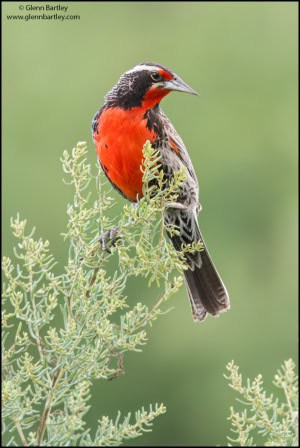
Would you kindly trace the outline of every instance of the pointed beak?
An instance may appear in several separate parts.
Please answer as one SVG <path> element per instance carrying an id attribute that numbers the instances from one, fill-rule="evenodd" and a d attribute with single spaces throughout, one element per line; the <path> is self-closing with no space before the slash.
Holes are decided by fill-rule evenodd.
<path id="1" fill-rule="evenodd" d="M 180 78 L 176 75 L 174 75 L 174 78 L 164 83 L 164 89 L 166 89 L 174 91 L 184 92 L 189 93 L 195 95 L 199 95 L 198 93 L 187 84 Z"/>

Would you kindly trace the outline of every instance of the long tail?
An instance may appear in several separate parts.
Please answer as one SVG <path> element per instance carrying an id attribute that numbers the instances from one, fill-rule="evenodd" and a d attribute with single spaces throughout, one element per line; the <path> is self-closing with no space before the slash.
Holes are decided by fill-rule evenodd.
<path id="1" fill-rule="evenodd" d="M 171 241 L 177 251 L 181 250 L 183 244 L 201 240 L 203 244 L 203 250 L 193 254 L 188 254 L 186 257 L 189 268 L 184 274 L 192 310 L 193 317 L 195 321 L 203 321 L 208 313 L 216 317 L 220 313 L 227 310 L 230 306 L 228 293 L 212 261 L 200 231 L 196 217 L 192 211 L 169 209 L 165 215 L 165 220 L 167 224 L 173 223 L 180 228 L 180 235 L 170 236 Z"/>

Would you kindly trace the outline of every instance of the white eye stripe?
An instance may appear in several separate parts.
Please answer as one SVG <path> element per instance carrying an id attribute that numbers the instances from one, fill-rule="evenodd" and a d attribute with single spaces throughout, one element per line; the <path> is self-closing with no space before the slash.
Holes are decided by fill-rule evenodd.
<path id="1" fill-rule="evenodd" d="M 157 71 L 161 69 L 160 67 L 145 65 L 138 65 L 134 67 L 126 72 L 126 74 L 134 73 L 137 72 L 145 70 L 150 71 Z"/>

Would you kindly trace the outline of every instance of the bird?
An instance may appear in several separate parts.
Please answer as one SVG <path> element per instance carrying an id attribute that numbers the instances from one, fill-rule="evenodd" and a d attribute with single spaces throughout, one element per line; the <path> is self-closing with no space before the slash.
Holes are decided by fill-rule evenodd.
<path id="1" fill-rule="evenodd" d="M 175 171 L 185 168 L 186 178 L 181 188 L 176 202 L 172 202 L 164 211 L 164 222 L 166 226 L 176 226 L 180 235 L 168 234 L 169 238 L 176 251 L 181 251 L 184 244 L 202 241 L 202 249 L 193 253 L 184 254 L 188 269 L 183 271 L 194 322 L 201 322 L 209 315 L 216 316 L 230 308 L 229 296 L 225 286 L 212 261 L 199 228 L 197 217 L 202 207 L 199 202 L 199 187 L 197 177 L 190 157 L 181 137 L 160 107 L 160 103 L 166 95 L 174 91 L 183 92 L 198 95 L 195 91 L 170 69 L 160 64 L 152 62 L 144 62 L 136 65 L 128 70 L 121 76 L 116 84 L 106 95 L 104 104 L 97 112 L 92 121 L 92 134 L 98 159 L 103 171 L 115 189 L 125 198 L 132 202 L 137 202 L 143 195 L 143 185 L 141 167 L 143 159 L 142 149 L 146 141 L 150 141 L 153 148 L 159 151 L 160 157 L 159 163 L 166 179 L 170 179 Z"/>

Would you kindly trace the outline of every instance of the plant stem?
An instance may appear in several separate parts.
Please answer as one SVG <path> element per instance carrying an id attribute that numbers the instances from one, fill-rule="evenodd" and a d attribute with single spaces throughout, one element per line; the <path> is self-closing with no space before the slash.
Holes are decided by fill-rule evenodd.
<path id="1" fill-rule="evenodd" d="M 130 333 L 131 334 L 138 329 L 146 322 L 149 320 L 151 315 L 156 312 L 156 311 L 163 302 L 165 299 L 165 294 L 161 296 L 161 297 L 158 301 L 149 312 L 134 328 Z"/>
<path id="2" fill-rule="evenodd" d="M 158 246 L 157 259 L 157 266 L 160 260 L 161 256 L 161 254 L 163 238 L 164 224 L 163 213 L 161 216 L 161 220 L 160 233 Z"/>
<path id="3" fill-rule="evenodd" d="M 19 420 L 16 417 L 14 420 L 15 422 L 16 428 L 20 437 L 21 440 L 23 444 L 23 446 L 29 446 L 26 439 L 20 424 Z"/>
<path id="4" fill-rule="evenodd" d="M 50 388 L 49 394 L 46 401 L 43 413 L 41 420 L 40 426 L 38 430 L 37 437 L 37 446 L 41 446 L 45 431 L 49 415 L 50 415 L 53 397 L 55 390 L 59 380 L 62 376 L 63 370 L 59 370 L 61 371 L 58 371 L 53 379 L 51 389 Z"/>
<path id="5" fill-rule="evenodd" d="M 95 268 L 90 282 L 89 287 L 86 293 L 86 297 L 87 299 L 89 298 L 91 289 L 96 280 L 99 269 L 99 267 Z"/>
<path id="6" fill-rule="evenodd" d="M 293 411 L 292 403 L 291 402 L 287 388 L 287 386 L 286 382 L 283 382 L 282 385 L 286 399 L 287 401 L 291 419 L 294 432 L 297 439 L 298 441 L 298 425 L 297 423 L 298 413 Z"/>
<path id="7" fill-rule="evenodd" d="M 41 361 L 44 367 L 46 363 L 44 352 L 41 343 L 41 337 L 39 331 L 39 327 L 35 324 L 33 324 L 33 332 L 36 340 L 37 346 Z M 29 274 L 30 286 L 30 296 L 32 307 L 33 315 L 36 322 L 37 320 L 37 313 L 35 299 L 33 291 L 33 277 L 32 266 L 30 265 L 28 270 Z M 49 372 L 46 372 L 47 377 L 49 381 L 49 385 L 51 384 L 51 380 Z"/>

